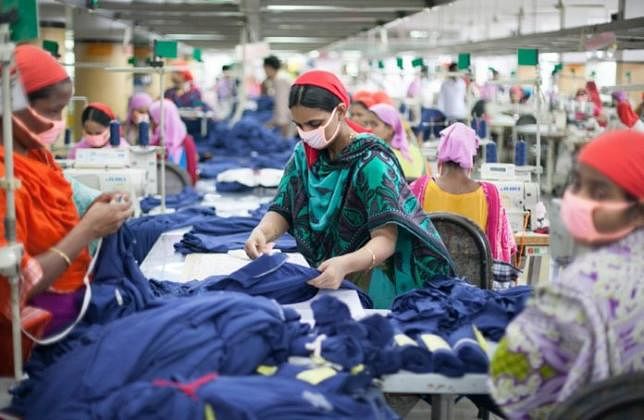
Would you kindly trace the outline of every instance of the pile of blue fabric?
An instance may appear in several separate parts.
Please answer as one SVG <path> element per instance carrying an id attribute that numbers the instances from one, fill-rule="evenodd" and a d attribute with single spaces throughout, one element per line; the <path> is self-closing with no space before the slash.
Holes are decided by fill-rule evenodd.
<path id="1" fill-rule="evenodd" d="M 190 232 L 186 233 L 181 240 L 175 244 L 175 250 L 185 255 L 193 253 L 226 253 L 231 250 L 243 249 L 246 241 L 251 232 L 259 223 L 262 218 L 252 217 L 212 217 L 207 221 L 195 224 Z M 274 248 L 286 252 L 297 252 L 297 245 L 295 240 L 290 234 L 285 234 L 274 242 Z"/>
<path id="2" fill-rule="evenodd" d="M 254 296 L 263 296 L 273 299 L 282 304 L 290 304 L 306 301 L 314 297 L 318 293 L 318 289 L 306 283 L 319 276 L 320 272 L 315 269 L 287 262 L 287 255 L 281 253 L 271 255 L 265 254 L 240 269 L 228 275 L 213 276 L 201 281 L 195 281 L 184 283 L 151 280 L 150 284 L 153 294 L 160 297 L 171 296 L 193 296 L 216 291 L 227 291 L 240 292 Z M 357 291 L 362 307 L 370 309 L 374 307 L 369 296 L 352 283 L 344 280 L 339 288 Z"/>
<path id="3" fill-rule="evenodd" d="M 178 209 L 183 208 L 197 204 L 203 198 L 203 194 L 199 193 L 191 187 L 185 187 L 180 193 L 174 194 L 166 195 L 166 202 L 165 204 L 167 208 Z M 154 208 L 161 205 L 161 198 L 157 196 L 149 196 L 144 198 L 140 202 L 140 206 L 143 213 L 147 213 Z"/>

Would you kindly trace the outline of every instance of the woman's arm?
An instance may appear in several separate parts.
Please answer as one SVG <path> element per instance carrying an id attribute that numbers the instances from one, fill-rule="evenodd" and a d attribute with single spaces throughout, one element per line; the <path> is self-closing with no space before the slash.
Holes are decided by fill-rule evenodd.
<path id="1" fill-rule="evenodd" d="M 371 231 L 371 238 L 364 246 L 353 252 L 324 261 L 317 269 L 323 273 L 308 283 L 314 286 L 320 288 L 337 289 L 346 275 L 351 273 L 370 270 L 390 257 L 394 254 L 398 235 L 397 226 L 394 224 L 388 224 Z"/>
<path id="2" fill-rule="evenodd" d="M 270 249 L 268 244 L 282 236 L 289 228 L 288 222 L 283 216 L 278 213 L 273 211 L 269 211 L 264 216 L 257 227 L 253 230 L 245 244 L 245 251 L 249 258 L 254 259 Z"/>

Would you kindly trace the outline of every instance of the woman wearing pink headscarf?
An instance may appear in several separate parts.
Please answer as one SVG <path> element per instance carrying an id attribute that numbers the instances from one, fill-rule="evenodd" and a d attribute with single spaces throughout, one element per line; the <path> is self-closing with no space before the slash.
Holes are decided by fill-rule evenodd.
<path id="1" fill-rule="evenodd" d="M 370 113 L 366 121 L 366 127 L 370 129 L 374 134 L 384 140 L 393 150 L 403 170 L 403 173 L 406 179 L 410 180 L 416 179 L 425 174 L 425 160 L 419 148 L 415 145 L 410 145 L 403 124 L 401 117 L 397 110 L 391 105 L 384 103 L 378 103 L 369 108 Z"/>
<path id="2" fill-rule="evenodd" d="M 188 133 L 185 125 L 181 119 L 178 109 L 174 103 L 168 99 L 164 99 L 163 105 L 164 123 L 163 137 L 168 160 L 176 164 L 188 172 L 194 185 L 197 178 L 197 164 L 198 160 L 194 141 Z M 155 145 L 160 145 L 160 130 L 161 102 L 158 100 L 150 104 L 149 113 L 151 119 L 152 133 L 150 144 Z"/>
<path id="3" fill-rule="evenodd" d="M 125 137 L 131 145 L 138 143 L 138 135 L 139 137 L 138 126 L 141 121 L 149 121 L 148 110 L 153 101 L 150 95 L 144 92 L 140 92 L 134 94 L 130 99 L 128 103 L 128 118 L 125 124 Z"/>
<path id="4" fill-rule="evenodd" d="M 470 177 L 479 143 L 478 137 L 473 129 L 461 123 L 455 123 L 440 132 L 441 137 L 438 148 L 438 156 L 439 176 L 434 179 L 424 176 L 411 184 L 411 190 L 417 196 L 425 212 L 444 212 L 455 213 L 466 217 L 475 223 L 485 232 L 491 246 L 492 256 L 494 260 L 510 263 L 512 254 L 516 252 L 516 244 L 505 209 L 503 208 L 499 192 L 494 184 L 472 180 Z"/>

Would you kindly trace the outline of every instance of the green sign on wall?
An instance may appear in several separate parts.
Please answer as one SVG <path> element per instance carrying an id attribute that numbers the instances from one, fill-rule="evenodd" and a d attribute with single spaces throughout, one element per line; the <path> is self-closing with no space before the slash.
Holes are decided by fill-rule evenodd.
<path id="1" fill-rule="evenodd" d="M 458 58 L 458 69 L 460 70 L 464 70 L 470 68 L 471 62 L 471 57 L 470 53 L 459 53 Z"/>
<path id="2" fill-rule="evenodd" d="M 28 41 L 38 38 L 39 34 L 39 26 L 37 2 L 36 0 L 2 0 L 0 3 L 0 9 L 3 13 L 7 13 L 13 9 L 17 10 L 18 20 L 11 24 L 11 40 L 15 42 Z"/>
<path id="3" fill-rule="evenodd" d="M 178 58 L 178 45 L 177 41 L 173 41 L 155 40 L 154 45 L 154 56 L 162 58 Z"/>
<path id="4" fill-rule="evenodd" d="M 539 56 L 538 49 L 527 49 L 519 48 L 517 51 L 518 65 L 530 66 L 534 66 L 538 65 L 538 61 Z"/>

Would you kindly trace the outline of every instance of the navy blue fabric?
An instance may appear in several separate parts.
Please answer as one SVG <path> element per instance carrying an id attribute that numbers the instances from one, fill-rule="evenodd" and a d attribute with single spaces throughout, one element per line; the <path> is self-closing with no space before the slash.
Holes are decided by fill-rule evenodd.
<path id="1" fill-rule="evenodd" d="M 205 221 L 194 223 L 192 231 L 196 233 L 215 235 L 225 235 L 245 232 L 249 233 L 259 224 L 262 216 L 252 216 L 246 217 L 235 216 L 231 217 L 212 217 Z"/>
<path id="2" fill-rule="evenodd" d="M 292 152 L 290 149 L 279 152 L 266 152 L 262 154 L 252 153 L 248 155 L 238 156 L 224 153 L 239 153 L 236 151 L 228 151 L 224 149 L 215 149 L 211 152 L 216 153 L 213 157 L 199 165 L 199 175 L 201 179 L 214 179 L 221 173 L 228 170 L 240 168 L 261 169 L 269 168 L 276 169 L 283 169 L 288 161 Z"/>
<path id="3" fill-rule="evenodd" d="M 203 197 L 203 195 L 195 190 L 191 187 L 185 187 L 179 194 L 167 195 L 166 198 L 166 207 L 176 209 L 188 207 L 198 203 Z M 161 204 L 161 199 L 153 196 L 144 197 L 140 202 L 140 206 L 143 213 L 147 213 L 154 208 Z"/>
<path id="4" fill-rule="evenodd" d="M 251 374 L 259 364 L 284 362 L 288 356 L 290 337 L 283 309 L 272 300 L 228 292 L 211 294 L 187 299 L 173 299 L 170 304 L 159 304 L 155 307 L 89 330 L 78 346 L 59 358 L 56 364 L 34 374 L 21 385 L 13 405 L 26 418 L 51 418 L 50 414 L 72 399 L 90 401 L 102 398 L 132 382 L 175 377 L 194 378 L 215 370 L 225 375 L 238 375 Z"/>
<path id="5" fill-rule="evenodd" d="M 255 296 L 262 296 L 274 299 L 282 304 L 296 303 L 308 300 L 314 297 L 320 290 L 306 283 L 320 274 L 317 270 L 287 262 L 287 255 L 280 253 L 270 255 L 263 255 L 230 275 L 210 277 L 202 281 L 195 281 L 182 283 L 149 281 L 155 295 L 192 296 L 221 290 L 241 292 Z M 355 290 L 358 294 L 362 304 L 365 308 L 373 308 L 372 300 L 354 284 L 345 280 L 342 284 L 341 288 Z"/>
<path id="6" fill-rule="evenodd" d="M 237 193 L 250 191 L 254 189 L 254 187 L 250 186 L 234 181 L 232 182 L 216 182 L 215 187 L 217 192 Z"/>
<path id="7" fill-rule="evenodd" d="M 456 330 L 466 324 L 473 324 L 482 332 L 484 336 L 494 341 L 500 340 L 509 322 L 519 313 L 523 310 L 526 301 L 532 292 L 532 288 L 523 286 L 496 291 L 480 289 L 458 279 L 444 278 L 434 280 L 425 284 L 423 288 L 414 290 L 398 297 L 393 301 L 391 317 L 397 327 L 406 334 L 415 337 L 419 334 L 425 332 L 436 334 L 446 339 Z"/>
<path id="8" fill-rule="evenodd" d="M 126 224 L 131 231 L 134 237 L 133 242 L 131 246 L 134 257 L 140 263 L 143 261 L 162 233 L 172 230 L 205 223 L 212 219 L 216 219 L 216 214 L 214 208 L 202 207 L 191 207 L 167 214 L 141 217 L 135 219 L 129 220 Z"/>
<path id="9" fill-rule="evenodd" d="M 231 250 L 243 249 L 250 232 L 245 232 L 233 234 L 214 236 L 210 234 L 196 233 L 193 231 L 187 233 L 183 236 L 182 240 L 174 245 L 176 251 L 185 255 L 193 253 L 225 253 Z M 287 252 L 297 252 L 297 245 L 295 239 L 288 234 L 285 234 L 274 242 L 274 248 Z"/>
<path id="10" fill-rule="evenodd" d="M 273 376 L 247 376 L 235 377 L 210 375 L 199 381 L 185 382 L 137 382 L 115 393 L 91 408 L 95 418 L 151 419 L 166 418 L 203 418 L 207 403 L 217 418 L 229 420 L 281 419 L 379 419 L 386 420 L 398 418 L 384 402 L 381 394 L 367 391 L 366 387 L 370 384 L 370 378 L 359 382 L 363 378 L 358 375 L 339 373 L 315 386 L 297 379 L 296 374 L 307 368 L 286 365 Z M 351 393 L 346 392 L 346 383 L 351 383 Z"/>

